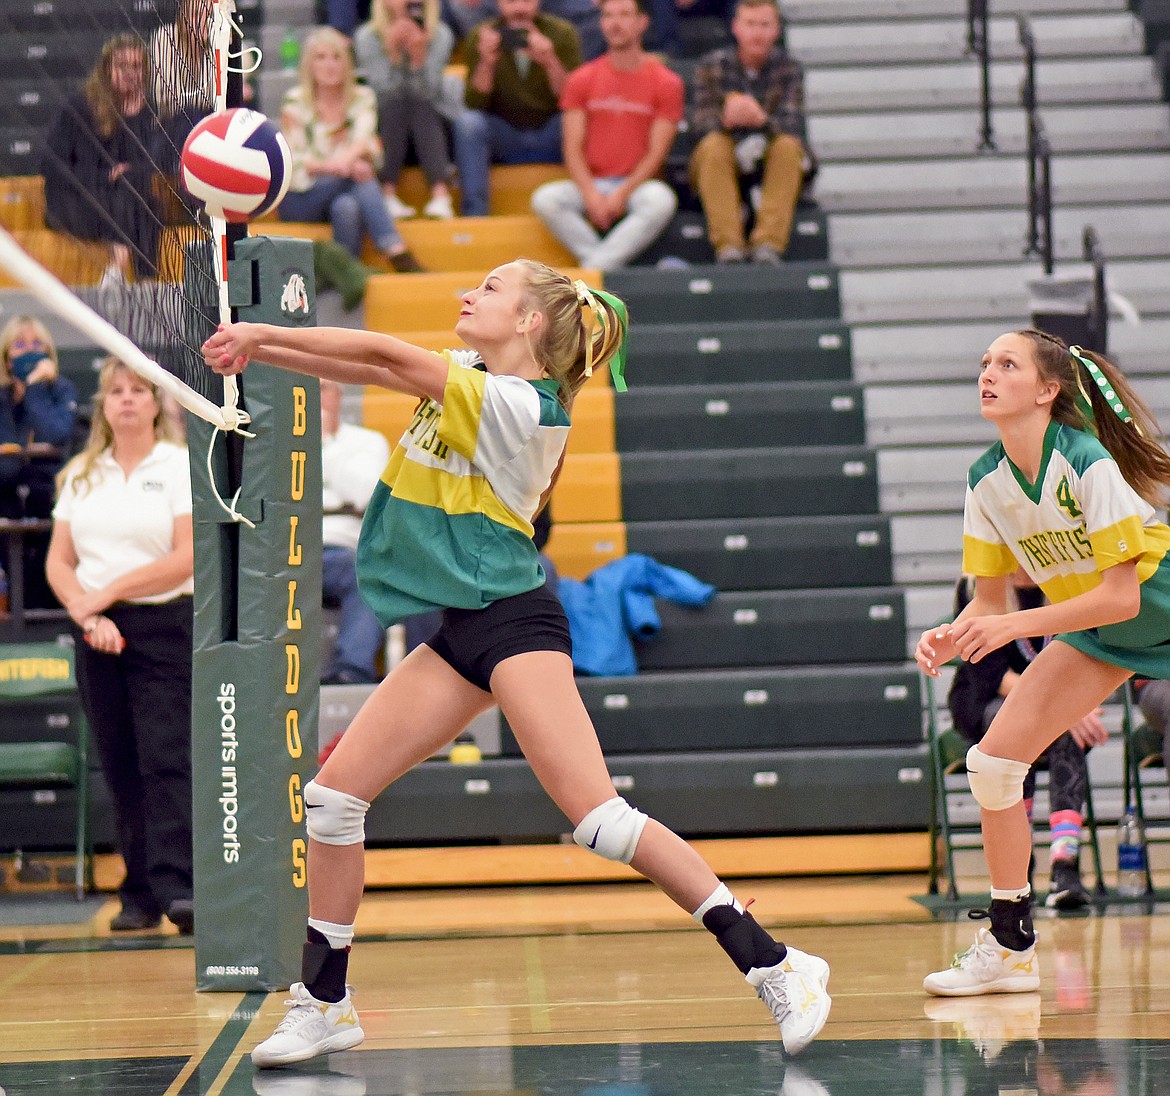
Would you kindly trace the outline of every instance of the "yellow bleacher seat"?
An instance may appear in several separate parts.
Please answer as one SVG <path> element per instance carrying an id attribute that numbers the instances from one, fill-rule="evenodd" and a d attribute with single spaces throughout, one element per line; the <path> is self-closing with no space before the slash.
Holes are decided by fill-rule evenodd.
<path id="1" fill-rule="evenodd" d="M 575 265 L 575 258 L 552 234 L 538 217 L 531 213 L 472 218 L 457 218 L 447 221 L 418 219 L 399 221 L 398 227 L 402 237 L 423 266 L 432 271 L 486 271 L 520 255 L 558 267 Z"/>
<path id="2" fill-rule="evenodd" d="M 495 165 L 490 171 L 489 208 L 492 214 L 531 213 L 530 197 L 533 191 L 540 185 L 551 180 L 568 178 L 568 174 L 563 164 L 524 164 L 520 165 Z"/>
<path id="3" fill-rule="evenodd" d="M 621 480 L 620 459 L 617 453 L 595 454 L 578 454 L 568 453 L 551 501 L 554 524 L 582 522 L 616 522 L 621 520 Z"/>
<path id="4" fill-rule="evenodd" d="M 485 271 L 399 275 L 377 275 L 371 278 L 366 289 L 365 308 L 367 329 L 395 334 L 405 331 L 436 331 L 451 330 L 458 316 L 460 295 L 476 286 Z M 602 284 L 600 271 L 563 268 L 571 278 L 580 278 L 593 288 Z"/>
<path id="5" fill-rule="evenodd" d="M 41 176 L 11 176 L 0 178 L 0 225 L 11 231 L 39 229 L 44 228 L 44 218 L 45 208 L 43 180 Z"/>
<path id="6" fill-rule="evenodd" d="M 595 374 L 593 379 L 578 392 L 572 408 L 572 429 L 569 436 L 568 450 L 569 454 L 602 453 L 613 453 L 615 449 L 614 390 L 606 381 L 608 369 Z"/>
<path id="7" fill-rule="evenodd" d="M 492 215 L 531 214 L 530 198 L 532 191 L 541 184 L 548 181 L 567 178 L 568 174 L 563 164 L 524 164 L 520 165 L 492 165 L 489 177 L 489 209 Z M 397 190 L 398 195 L 404 202 L 420 209 L 429 198 L 430 190 L 419 167 L 406 167 L 400 175 Z M 457 185 L 451 189 L 453 205 L 459 209 L 459 191 Z"/>
<path id="8" fill-rule="evenodd" d="M 249 231 L 250 235 L 287 236 L 311 240 L 328 240 L 332 238 L 332 230 L 330 224 L 324 223 L 287 222 L 265 218 L 255 222 Z"/>
<path id="9" fill-rule="evenodd" d="M 552 529 L 545 550 L 556 565 L 559 573 L 563 576 L 582 580 L 599 567 L 627 554 L 626 526 L 621 522 L 570 523 L 562 521 L 559 509 L 554 509 Z"/>
<path id="10" fill-rule="evenodd" d="M 111 258 L 107 245 L 79 240 L 72 236 L 42 228 L 13 231 L 14 238 L 29 255 L 64 282 L 71 285 L 97 285 Z M 0 271 L 0 288 L 13 288 L 18 284 L 6 274 Z"/>

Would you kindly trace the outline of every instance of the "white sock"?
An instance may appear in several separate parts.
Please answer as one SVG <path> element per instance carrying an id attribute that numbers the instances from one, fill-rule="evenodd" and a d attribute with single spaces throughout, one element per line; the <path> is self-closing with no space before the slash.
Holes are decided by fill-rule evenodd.
<path id="1" fill-rule="evenodd" d="M 743 907 L 735 898 L 725 884 L 721 883 L 712 893 L 692 914 L 694 920 L 702 926 L 705 913 L 716 906 L 723 905 L 730 905 L 738 912 L 743 912 Z"/>
<path id="2" fill-rule="evenodd" d="M 354 924 L 342 925 L 316 919 L 310 917 L 307 922 L 308 926 L 314 929 L 326 937 L 332 949 L 342 949 L 348 947 L 352 942 L 355 932 Z"/>
<path id="3" fill-rule="evenodd" d="M 990 895 L 993 900 L 1017 901 L 1031 896 L 1031 889 L 1030 885 L 1026 885 L 1021 889 L 1001 889 L 991 888 Z"/>

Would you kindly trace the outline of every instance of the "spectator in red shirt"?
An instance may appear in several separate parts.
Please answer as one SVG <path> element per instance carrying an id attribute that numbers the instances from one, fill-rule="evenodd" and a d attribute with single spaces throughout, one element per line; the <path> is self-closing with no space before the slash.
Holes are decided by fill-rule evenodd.
<path id="1" fill-rule="evenodd" d="M 678 206 L 675 192 L 658 178 L 683 115 L 684 86 L 680 77 L 642 49 L 642 38 L 650 22 L 641 0 L 601 0 L 601 29 L 607 44 L 606 53 L 570 74 L 560 98 L 563 115 L 563 158 L 571 179 L 546 183 L 533 192 L 532 208 L 583 266 L 605 270 L 624 267 L 662 233 Z"/>

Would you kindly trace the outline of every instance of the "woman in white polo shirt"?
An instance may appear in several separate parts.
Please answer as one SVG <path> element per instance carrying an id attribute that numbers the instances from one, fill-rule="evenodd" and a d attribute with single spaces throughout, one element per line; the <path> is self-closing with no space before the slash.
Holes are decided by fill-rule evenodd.
<path id="1" fill-rule="evenodd" d="M 191 492 L 187 451 L 154 386 L 113 358 L 103 364 L 88 443 L 61 471 L 46 569 L 49 582 L 74 624 L 79 692 L 116 808 L 119 842 L 127 872 L 119 891 L 123 908 L 110 924 L 114 930 L 137 930 L 158 926 L 164 912 L 183 934 L 193 930 L 190 738 L 193 565 Z"/>

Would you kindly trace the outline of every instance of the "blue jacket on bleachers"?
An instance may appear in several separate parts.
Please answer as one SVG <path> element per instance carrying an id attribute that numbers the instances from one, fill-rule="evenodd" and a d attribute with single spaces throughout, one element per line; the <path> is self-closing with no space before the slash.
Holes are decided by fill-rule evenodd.
<path id="1" fill-rule="evenodd" d="M 632 675 L 638 671 L 633 639 L 647 640 L 657 635 L 661 624 L 654 602 L 654 597 L 664 597 L 678 604 L 697 607 L 705 605 L 716 595 L 716 588 L 679 569 L 662 564 L 643 554 L 634 553 L 599 567 L 582 582 L 561 576 L 557 590 L 568 617 L 573 647 L 573 668 L 580 673 L 609 676 Z"/>

